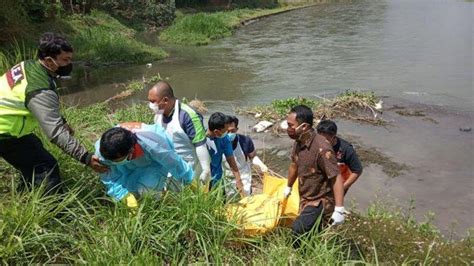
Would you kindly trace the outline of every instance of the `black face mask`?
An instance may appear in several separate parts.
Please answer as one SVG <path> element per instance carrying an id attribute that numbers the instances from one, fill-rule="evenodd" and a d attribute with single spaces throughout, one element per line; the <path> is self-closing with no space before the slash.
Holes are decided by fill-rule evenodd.
<path id="1" fill-rule="evenodd" d="M 72 71 L 73 67 L 72 63 L 68 63 L 70 64 L 63 66 L 59 66 L 55 72 L 55 74 L 56 74 L 61 77 L 69 76 Z"/>

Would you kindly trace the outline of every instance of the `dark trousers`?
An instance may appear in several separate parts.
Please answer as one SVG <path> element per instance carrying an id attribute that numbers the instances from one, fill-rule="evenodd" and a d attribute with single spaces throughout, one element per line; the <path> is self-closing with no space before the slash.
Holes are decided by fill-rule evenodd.
<path id="1" fill-rule="evenodd" d="M 321 223 L 317 223 L 321 216 L 322 220 L 323 206 L 321 202 L 317 207 L 313 206 L 306 206 L 303 210 L 293 223 L 292 228 L 293 234 L 296 239 L 293 245 L 297 249 L 300 245 L 300 241 L 298 238 L 302 235 L 312 230 L 316 223 L 319 231 L 321 228 Z"/>
<path id="2" fill-rule="evenodd" d="M 59 168 L 56 160 L 43 146 L 39 138 L 33 134 L 31 134 L 18 138 L 14 138 L 0 139 L 0 157 L 2 157 L 9 163 L 22 173 L 24 183 L 20 183 L 19 189 L 24 188 L 24 185 L 28 186 L 38 186 L 45 182 L 45 191 L 48 193 L 61 192 L 60 183 L 61 179 L 60 177 Z"/>

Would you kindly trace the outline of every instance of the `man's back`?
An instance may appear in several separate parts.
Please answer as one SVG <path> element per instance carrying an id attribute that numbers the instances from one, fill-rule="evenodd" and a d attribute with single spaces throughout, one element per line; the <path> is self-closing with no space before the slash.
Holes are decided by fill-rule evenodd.
<path id="1" fill-rule="evenodd" d="M 355 150 L 352 145 L 352 144 L 345 140 L 339 137 L 337 137 L 337 141 L 335 145 L 333 147 L 335 154 L 336 152 L 336 157 L 339 163 L 346 166 L 354 173 L 361 174 L 363 169 L 362 165 Z"/>

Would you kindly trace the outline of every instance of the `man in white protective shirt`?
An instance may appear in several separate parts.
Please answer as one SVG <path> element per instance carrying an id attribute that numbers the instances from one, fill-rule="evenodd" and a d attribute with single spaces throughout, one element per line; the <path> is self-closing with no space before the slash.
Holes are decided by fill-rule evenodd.
<path id="1" fill-rule="evenodd" d="M 160 81 L 150 89 L 148 94 L 149 106 L 155 114 L 154 121 L 158 125 L 162 126 L 173 141 L 176 152 L 180 156 L 190 165 L 194 172 L 194 179 L 199 178 L 202 184 L 206 184 L 209 180 L 210 176 L 210 157 L 206 145 L 206 130 L 204 129 L 202 116 L 188 105 L 179 101 L 174 95 L 173 89 L 170 84 L 164 81 Z"/>

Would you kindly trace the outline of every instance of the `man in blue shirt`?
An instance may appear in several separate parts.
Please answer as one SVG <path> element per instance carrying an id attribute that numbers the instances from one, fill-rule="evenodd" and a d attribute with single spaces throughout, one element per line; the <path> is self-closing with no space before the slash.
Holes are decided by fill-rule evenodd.
<path id="1" fill-rule="evenodd" d="M 230 125 L 230 121 L 228 116 L 220 112 L 216 112 L 211 115 L 208 122 L 207 139 L 207 146 L 211 159 L 211 179 L 210 188 L 214 187 L 222 178 L 223 174 L 222 164 L 223 154 L 231 169 L 232 173 L 236 179 L 236 186 L 241 195 L 243 192 L 243 186 L 239 171 L 233 152 L 231 140 L 227 135 L 227 129 Z"/>
<path id="2" fill-rule="evenodd" d="M 170 173 L 173 179 L 183 185 L 187 185 L 191 183 L 194 174 L 192 168 L 176 153 L 172 142 L 162 127 L 158 125 L 150 125 L 138 123 L 127 123 L 115 128 L 107 130 L 102 136 L 100 140 L 96 142 L 96 154 L 102 163 L 110 167 L 109 171 L 100 175 L 102 181 L 106 187 L 107 194 L 118 200 L 124 200 L 129 207 L 137 207 L 135 195 L 139 195 L 147 191 L 154 191 L 159 192 L 163 190 L 168 178 L 168 173 Z"/>
<path id="3" fill-rule="evenodd" d="M 250 195 L 252 192 L 252 165 L 258 166 L 262 172 L 267 172 L 268 168 L 260 159 L 257 155 L 252 139 L 248 136 L 236 133 L 238 132 L 239 119 L 235 116 L 229 116 L 228 136 L 232 143 L 232 146 L 235 159 L 237 163 L 243 184 L 243 187 L 245 195 Z M 231 197 L 234 193 L 235 189 L 234 180 L 230 180 L 231 187 L 226 187 L 226 194 Z M 224 163 L 224 168 L 228 173 L 229 166 Z"/>

